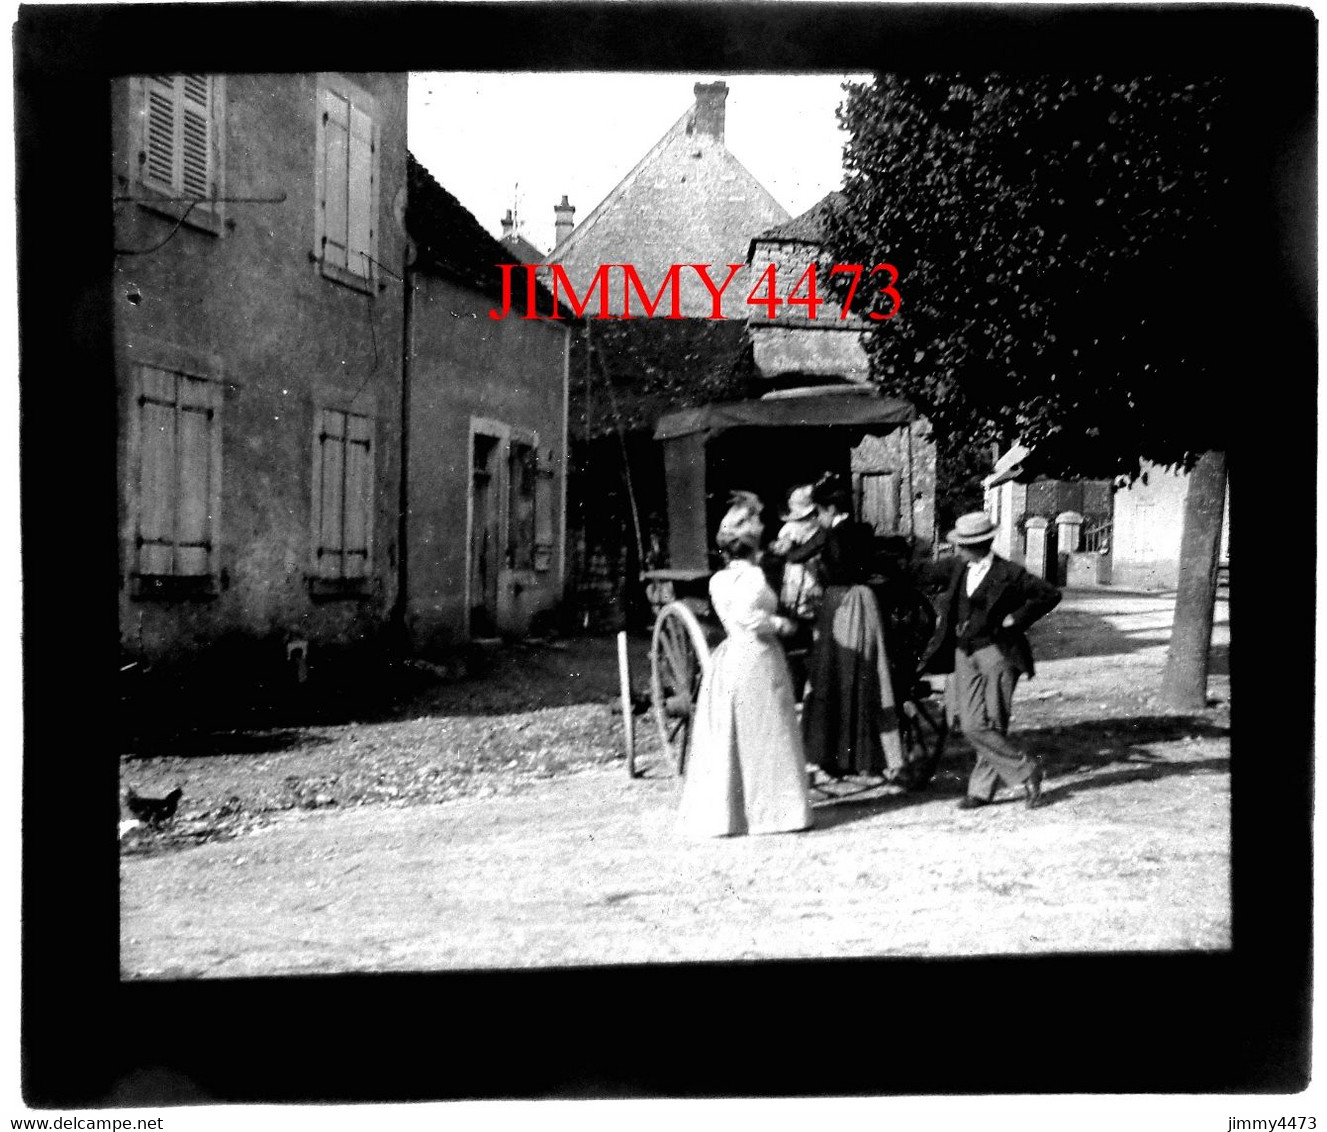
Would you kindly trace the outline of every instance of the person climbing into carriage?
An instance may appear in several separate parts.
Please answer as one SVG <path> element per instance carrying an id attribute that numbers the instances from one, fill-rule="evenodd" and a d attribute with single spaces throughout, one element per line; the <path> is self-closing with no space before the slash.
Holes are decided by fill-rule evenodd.
<path id="1" fill-rule="evenodd" d="M 789 552 L 815 538 L 822 530 L 811 483 L 792 488 L 789 494 L 781 526 L 766 551 L 772 574 L 778 578 L 779 611 L 795 623 L 795 631 L 784 640 L 795 691 L 799 701 L 803 698 L 807 679 L 807 660 L 814 642 L 814 627 L 818 617 L 823 593 L 818 557 L 792 562 L 786 560 Z"/>
<path id="2" fill-rule="evenodd" d="M 824 590 L 817 622 L 802 724 L 808 759 L 829 777 L 869 776 L 908 786 L 921 778 L 915 755 L 901 739 L 898 709 L 900 698 L 889 656 L 879 602 L 869 583 L 875 573 L 876 537 L 870 525 L 853 519 L 852 494 L 839 478 L 825 476 L 812 490 L 821 529 L 814 537 L 787 552 L 786 561 L 795 565 L 818 557 Z"/>

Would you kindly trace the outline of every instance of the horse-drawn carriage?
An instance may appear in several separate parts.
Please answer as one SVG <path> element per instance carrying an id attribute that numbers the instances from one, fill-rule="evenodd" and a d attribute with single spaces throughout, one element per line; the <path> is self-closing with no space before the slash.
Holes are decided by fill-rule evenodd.
<path id="1" fill-rule="evenodd" d="M 764 501 L 768 517 L 774 518 L 789 489 L 827 472 L 850 473 L 852 452 L 865 438 L 900 433 L 906 442 L 895 446 L 910 457 L 914 408 L 904 401 L 840 387 L 840 392 L 815 391 L 742 402 L 716 403 L 663 416 L 653 435 L 662 444 L 667 500 L 669 566 L 643 571 L 642 577 L 655 617 L 650 650 L 650 698 L 663 756 L 677 773 L 684 773 L 699 685 L 723 631 L 709 605 L 708 581 L 720 564 L 711 548 L 713 532 L 733 490 L 753 491 Z M 904 506 L 896 508 L 897 528 L 880 531 L 882 551 L 871 585 L 880 607 L 904 751 L 914 770 L 912 786 L 928 781 L 942 755 L 946 737 L 945 717 L 928 684 L 916 677 L 916 663 L 934 625 L 934 614 L 921 589 L 911 584 L 906 557 L 896 551 L 915 546 L 912 518 L 915 492 L 911 466 L 902 468 Z M 856 506 L 860 517 L 865 494 L 860 475 L 854 477 Z M 799 650 L 794 646 L 789 659 L 797 663 Z M 637 773 L 632 759 L 627 770 Z"/>

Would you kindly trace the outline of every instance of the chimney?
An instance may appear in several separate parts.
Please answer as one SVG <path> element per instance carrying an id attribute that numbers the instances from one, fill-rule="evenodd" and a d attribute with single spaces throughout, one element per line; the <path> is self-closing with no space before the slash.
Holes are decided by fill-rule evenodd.
<path id="1" fill-rule="evenodd" d="M 711 136 L 720 142 L 724 141 L 725 127 L 725 104 L 729 89 L 724 81 L 718 81 L 710 84 L 698 83 L 693 86 L 696 100 L 693 118 L 693 126 L 694 132 Z"/>
<path id="2" fill-rule="evenodd" d="M 566 194 L 564 194 L 560 204 L 555 205 L 554 209 L 555 215 L 555 247 L 561 244 L 572 232 L 574 228 L 573 216 L 576 210 L 569 202 Z"/>
<path id="3" fill-rule="evenodd" d="M 512 209 L 508 209 L 501 222 L 502 228 L 502 236 L 504 240 L 512 235 L 514 224 Z"/>

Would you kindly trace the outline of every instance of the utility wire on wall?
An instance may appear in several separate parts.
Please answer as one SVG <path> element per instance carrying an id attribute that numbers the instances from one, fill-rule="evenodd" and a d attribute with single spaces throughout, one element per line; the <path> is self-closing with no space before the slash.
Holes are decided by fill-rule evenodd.
<path id="1" fill-rule="evenodd" d="M 117 248 L 113 249 L 115 256 L 133 256 L 149 254 L 158 251 L 173 239 L 195 207 L 204 203 L 284 203 L 288 196 L 284 191 L 277 197 L 203 197 L 198 196 L 178 197 L 155 197 L 149 198 L 121 195 L 113 197 L 113 203 L 137 202 L 142 203 L 187 203 L 185 210 L 176 220 L 170 232 L 158 243 L 150 247 L 141 249 L 129 249 Z"/>

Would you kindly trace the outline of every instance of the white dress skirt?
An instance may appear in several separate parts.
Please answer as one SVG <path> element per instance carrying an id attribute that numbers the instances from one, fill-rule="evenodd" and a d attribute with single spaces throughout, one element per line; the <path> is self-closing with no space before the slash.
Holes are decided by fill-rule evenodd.
<path id="1" fill-rule="evenodd" d="M 807 766 L 786 657 L 772 621 L 778 603 L 759 566 L 738 559 L 710 580 L 711 601 L 728 635 L 713 653 L 711 666 L 699 692 L 678 818 L 679 832 L 695 837 L 788 832 L 810 828 L 812 820 L 807 788 Z"/>

